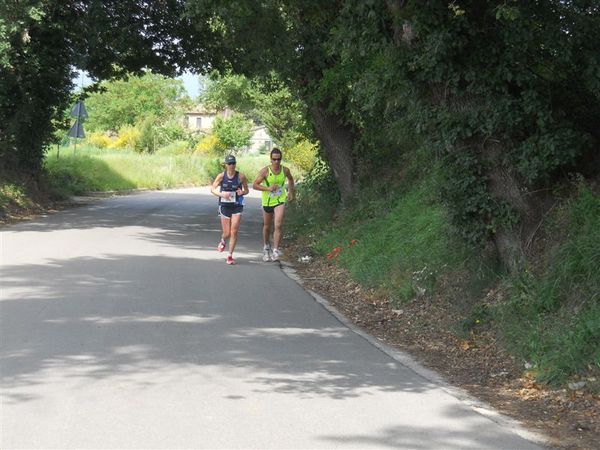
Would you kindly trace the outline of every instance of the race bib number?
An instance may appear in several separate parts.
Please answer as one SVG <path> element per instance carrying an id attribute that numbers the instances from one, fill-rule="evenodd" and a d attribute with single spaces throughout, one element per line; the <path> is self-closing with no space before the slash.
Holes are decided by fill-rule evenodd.
<path id="1" fill-rule="evenodd" d="M 236 192 L 230 192 L 230 196 L 229 199 L 221 197 L 221 203 L 236 203 L 237 199 L 237 197 Z"/>
<path id="2" fill-rule="evenodd" d="M 274 198 L 278 197 L 282 195 L 282 188 L 280 187 L 279 186 L 276 190 L 272 191 L 269 193 L 269 197 Z"/>

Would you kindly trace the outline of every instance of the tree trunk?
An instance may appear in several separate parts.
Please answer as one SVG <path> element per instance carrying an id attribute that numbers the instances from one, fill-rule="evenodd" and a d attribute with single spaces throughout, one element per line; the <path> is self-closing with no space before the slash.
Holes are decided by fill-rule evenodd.
<path id="1" fill-rule="evenodd" d="M 318 106 L 313 106 L 310 111 L 314 121 L 315 129 L 317 135 L 322 145 L 327 160 L 332 170 L 338 186 L 343 204 L 347 204 L 354 193 L 354 164 L 352 156 L 352 151 L 354 140 L 354 136 L 350 127 L 343 124 L 341 120 L 335 115 L 327 112 L 322 108 Z"/>
<path id="2" fill-rule="evenodd" d="M 526 251 L 539 224 L 540 217 L 543 215 L 544 203 L 541 198 L 537 199 L 523 188 L 511 170 L 502 164 L 502 149 L 500 143 L 493 143 L 485 148 L 483 153 L 485 170 L 489 178 L 489 191 L 493 198 L 507 202 L 517 214 L 519 219 L 519 224 L 512 227 L 506 226 L 499 226 L 493 236 L 493 241 L 501 261 L 511 273 L 517 273 L 523 269 L 525 263 Z"/>

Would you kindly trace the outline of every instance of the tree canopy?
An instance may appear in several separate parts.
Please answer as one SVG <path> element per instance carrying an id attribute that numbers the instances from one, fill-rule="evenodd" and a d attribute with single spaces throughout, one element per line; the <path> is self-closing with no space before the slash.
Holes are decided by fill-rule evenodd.
<path id="1" fill-rule="evenodd" d="M 72 103 L 72 79 L 76 68 L 86 70 L 94 78 L 103 79 L 151 69 L 164 74 L 173 74 L 183 67 L 183 56 L 189 53 L 201 65 L 198 51 L 185 51 L 181 37 L 186 33 L 177 31 L 189 29 L 189 24 L 183 13 L 183 3 L 175 0 L 167 0 L 144 2 L 123 2 L 119 0 L 40 0 L 24 2 L 1 0 L 0 5 L 0 124 L 0 170 L 39 174 L 45 149 L 52 141 L 56 127 L 64 127 L 63 111 Z M 189 38 L 184 42 L 192 47 L 196 44 Z M 202 40 L 201 31 L 197 27 L 196 38 Z"/>
<path id="2" fill-rule="evenodd" d="M 150 116 L 160 123 L 175 116 L 187 107 L 191 107 L 191 100 L 187 97 L 183 83 L 179 80 L 168 78 L 161 75 L 147 73 L 142 76 L 132 76 L 126 79 L 121 79 L 113 81 L 105 81 L 100 84 L 101 90 L 91 93 L 88 97 L 86 103 L 89 115 L 89 119 L 86 124 L 90 131 L 99 130 L 117 130 L 124 125 L 136 125 Z"/>
<path id="3" fill-rule="evenodd" d="M 298 98 L 273 74 L 266 80 L 250 79 L 242 75 L 213 73 L 207 82 L 206 89 L 202 97 L 202 102 L 216 109 L 222 109 L 229 107 L 245 115 L 253 120 L 258 124 L 264 124 L 276 144 L 285 148 L 290 148 L 311 137 L 311 132 L 306 119 L 306 105 Z"/>
<path id="4" fill-rule="evenodd" d="M 476 1 L 347 0 L 329 3 L 318 0 L 240 0 L 229 2 L 206 0 L 130 2 L 89 0 L 64 2 L 46 0 L 28 3 L 3 1 L 0 5 L 0 58 L 2 81 L 0 88 L 1 154 L 3 166 L 38 170 L 56 120 L 69 101 L 72 65 L 104 78 L 150 67 L 166 74 L 188 67 L 202 73 L 213 70 L 238 74 L 263 82 L 274 112 L 292 98 L 300 100 L 338 185 L 343 203 L 351 200 L 355 191 L 390 160 L 408 160 L 418 151 L 444 162 L 447 178 L 442 195 L 465 239 L 478 244 L 492 239 L 507 265 L 519 263 L 519 255 L 544 213 L 540 193 L 551 191 L 553 184 L 570 171 L 598 172 L 600 99 L 600 6 L 594 0 Z M 276 95 L 277 88 L 269 84 L 274 74 L 291 97 Z"/>
<path id="5" fill-rule="evenodd" d="M 239 113 L 237 113 L 228 118 L 216 117 L 213 126 L 213 132 L 217 137 L 222 145 L 226 148 L 235 153 L 240 149 L 249 145 L 252 134 L 252 122 Z"/>

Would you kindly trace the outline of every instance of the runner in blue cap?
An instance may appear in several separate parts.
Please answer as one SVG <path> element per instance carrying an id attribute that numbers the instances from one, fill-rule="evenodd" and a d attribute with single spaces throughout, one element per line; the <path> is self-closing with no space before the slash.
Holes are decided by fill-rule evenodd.
<path id="1" fill-rule="evenodd" d="M 234 155 L 229 155 L 225 157 L 224 164 L 226 169 L 216 177 L 211 187 L 211 191 L 215 196 L 219 197 L 218 210 L 221 221 L 222 231 L 221 239 L 217 247 L 218 252 L 223 252 L 226 247 L 226 240 L 229 239 L 229 253 L 226 260 L 227 264 L 232 265 L 236 263 L 233 254 L 235 247 L 243 210 L 244 200 L 243 196 L 249 194 L 248 182 L 246 176 L 242 173 L 236 170 L 236 159 Z"/>

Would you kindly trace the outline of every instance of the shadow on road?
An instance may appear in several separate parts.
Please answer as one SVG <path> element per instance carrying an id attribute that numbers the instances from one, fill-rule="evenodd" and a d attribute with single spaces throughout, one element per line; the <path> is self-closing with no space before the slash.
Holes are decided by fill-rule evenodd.
<path id="1" fill-rule="evenodd" d="M 347 356 L 355 351 L 356 341 L 348 338 L 353 334 L 327 314 L 325 321 L 315 313 L 323 314 L 313 303 L 309 307 L 285 296 L 300 287 L 289 280 L 262 280 L 270 284 L 260 298 L 247 298 L 248 283 L 255 282 L 251 265 L 237 267 L 236 276 L 227 280 L 229 293 L 224 296 L 219 284 L 198 284 L 198 274 L 215 262 L 183 258 L 120 256 L 99 258 L 79 258 L 67 261 L 50 261 L 45 265 L 8 267 L 3 270 L 3 286 L 7 293 L 14 289 L 27 292 L 26 298 L 5 298 L 1 305 L 2 323 L 2 384 L 13 388 L 35 384 L 38 374 L 48 369 L 58 369 L 77 377 L 105 378 L 130 372 L 151 371 L 166 364 L 219 366 L 226 372 L 234 368 L 256 371 L 259 375 L 248 380 L 258 391 L 265 389 L 310 396 L 315 395 L 343 398 L 356 395 L 363 388 L 415 390 L 423 389 L 422 378 L 399 381 L 389 359 L 382 356 L 374 359 L 371 366 L 352 362 Z M 133 271 L 134 277 L 123 275 L 138 267 L 144 272 Z M 177 274 L 175 279 L 164 279 L 164 273 Z M 15 396 L 11 401 L 22 401 L 28 399 Z M 308 327 L 306 313 L 312 322 Z"/>

